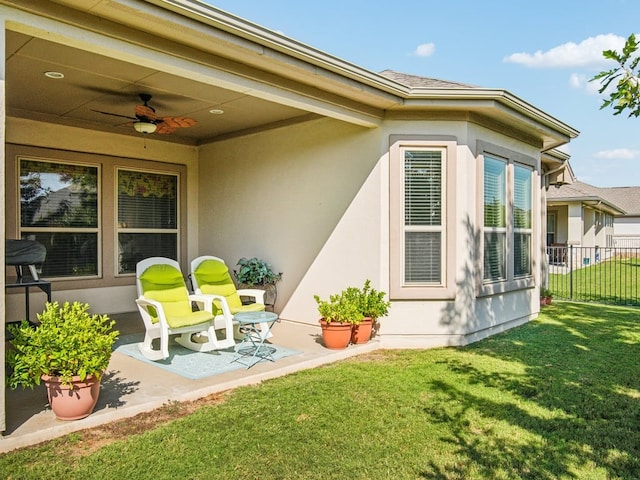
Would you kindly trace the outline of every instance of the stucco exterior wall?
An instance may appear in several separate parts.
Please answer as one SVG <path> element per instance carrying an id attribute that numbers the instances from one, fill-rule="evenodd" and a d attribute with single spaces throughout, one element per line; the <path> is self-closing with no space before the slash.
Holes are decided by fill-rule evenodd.
<path id="1" fill-rule="evenodd" d="M 389 292 L 389 140 L 391 136 L 457 138 L 457 174 L 452 183 L 456 193 L 456 223 L 448 252 L 456 258 L 454 274 L 457 289 L 455 301 L 393 301 L 389 316 L 381 321 L 380 339 L 385 346 L 420 347 L 466 343 L 528 320 L 538 313 L 537 291 L 530 289 L 478 299 L 478 239 L 481 234 L 481 210 L 476 142 L 482 139 L 538 159 L 539 153 L 534 147 L 476 125 L 463 122 L 388 121 L 379 129 L 367 130 L 325 119 L 214 143 L 201 149 L 200 190 L 200 254 L 223 256 L 232 269 L 239 257 L 262 257 L 283 273 L 276 308 L 282 319 L 317 325 L 318 317 L 313 294 L 325 297 L 350 285 L 360 286 L 367 277 L 381 290 Z M 538 270 L 540 242 L 536 237 L 533 248 L 534 272 Z M 540 212 L 537 206 L 533 216 L 538 230 Z M 534 195 L 538 194 L 539 182 L 534 187 Z"/>
<path id="2" fill-rule="evenodd" d="M 370 277 L 376 284 L 381 276 L 380 192 L 379 177 L 376 167 L 381 151 L 379 132 L 324 119 L 240 138 L 218 142 L 202 148 L 200 178 L 200 253 L 221 256 L 233 268 L 240 257 L 260 257 L 271 263 L 274 269 L 285 273 L 278 287 L 278 302 L 276 308 L 284 318 L 305 322 L 315 321 L 313 292 L 322 296 Z M 355 198 L 361 208 L 349 208 Z"/>

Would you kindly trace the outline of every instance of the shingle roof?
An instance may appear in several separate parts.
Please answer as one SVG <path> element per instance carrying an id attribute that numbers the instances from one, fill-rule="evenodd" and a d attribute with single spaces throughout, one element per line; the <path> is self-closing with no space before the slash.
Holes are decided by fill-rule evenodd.
<path id="1" fill-rule="evenodd" d="M 402 73 L 391 70 L 385 70 L 379 73 L 379 74 L 385 77 L 412 88 L 477 88 L 477 86 L 463 83 L 425 77 Z"/>
<path id="2" fill-rule="evenodd" d="M 626 211 L 626 214 L 630 216 L 640 216 L 640 186 L 634 186 L 632 187 L 616 187 L 602 188 L 603 194 L 613 203 L 619 206 Z"/>
<path id="3" fill-rule="evenodd" d="M 593 197 L 602 197 L 602 189 L 576 180 L 570 184 L 564 184 L 559 188 L 550 188 L 547 192 L 547 199 L 571 199 Z"/>
<path id="4" fill-rule="evenodd" d="M 559 188 L 550 188 L 547 192 L 547 201 L 560 200 L 597 200 L 599 199 L 620 210 L 627 216 L 635 216 L 640 215 L 640 187 L 611 187 L 605 188 L 597 187 L 577 180 L 573 183 L 563 185 Z"/>

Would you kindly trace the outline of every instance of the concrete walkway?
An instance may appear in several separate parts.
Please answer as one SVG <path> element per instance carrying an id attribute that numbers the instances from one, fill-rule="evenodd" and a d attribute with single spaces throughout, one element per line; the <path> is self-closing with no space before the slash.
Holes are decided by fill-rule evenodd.
<path id="1" fill-rule="evenodd" d="M 112 356 L 108 370 L 102 381 L 100 397 L 93 413 L 85 419 L 73 421 L 58 421 L 48 406 L 44 387 L 29 389 L 6 390 L 6 406 L 7 428 L 0 440 L 0 453 L 56 438 L 72 432 L 89 428 L 129 417 L 158 408 L 170 402 L 193 400 L 240 386 L 253 384 L 298 371 L 311 368 L 375 350 L 380 347 L 375 339 L 364 345 L 351 345 L 345 350 L 329 350 L 322 345 L 320 327 L 284 321 L 274 325 L 271 343 L 300 351 L 301 354 L 286 357 L 273 362 L 262 362 L 249 369 L 242 369 L 198 380 L 190 380 L 116 352 Z M 142 323 L 138 312 L 109 316 L 115 320 L 122 336 L 142 331 Z"/>

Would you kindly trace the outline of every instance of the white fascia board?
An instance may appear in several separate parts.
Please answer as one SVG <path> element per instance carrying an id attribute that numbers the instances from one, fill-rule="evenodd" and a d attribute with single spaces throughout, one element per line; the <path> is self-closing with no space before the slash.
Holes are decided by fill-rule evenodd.
<path id="1" fill-rule="evenodd" d="M 460 101 L 467 100 L 472 105 L 482 101 L 494 101 L 513 111 L 517 112 L 529 119 L 547 127 L 569 138 L 575 138 L 579 135 L 579 131 L 505 90 L 498 89 L 478 88 L 412 88 L 405 104 L 419 103 L 423 99 L 431 102 L 442 101 L 454 101 L 461 106 Z"/>

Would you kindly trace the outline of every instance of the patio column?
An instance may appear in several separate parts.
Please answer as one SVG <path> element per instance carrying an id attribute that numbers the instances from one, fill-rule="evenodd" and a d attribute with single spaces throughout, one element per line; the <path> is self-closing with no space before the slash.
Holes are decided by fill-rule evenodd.
<path id="1" fill-rule="evenodd" d="M 6 100 L 5 91 L 6 68 L 5 49 L 6 37 L 5 30 L 6 19 L 2 18 L 0 25 L 0 93 L 0 136 L 2 148 L 0 150 L 0 155 L 2 168 L 0 170 L 0 204 L 5 215 L 3 215 L 3 219 L 6 217 L 5 194 L 5 166 L 6 162 L 5 153 Z M 0 431 L 6 430 L 5 401 L 5 370 L 4 366 L 5 356 L 5 309 L 6 301 L 0 303 L 0 356 L 3 361 L 3 368 L 0 369 L 0 384 L 4 388 L 0 388 Z M 0 249 L 0 262 L 5 265 L 5 250 L 3 241 L 3 245 Z M 4 240 L 5 236 L 5 224 L 3 220 L 0 223 L 0 235 Z M 5 274 L 0 278 L 0 285 L 2 288 L 3 295 L 5 295 Z"/>

